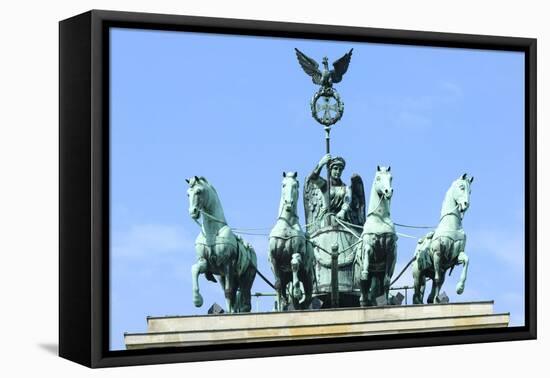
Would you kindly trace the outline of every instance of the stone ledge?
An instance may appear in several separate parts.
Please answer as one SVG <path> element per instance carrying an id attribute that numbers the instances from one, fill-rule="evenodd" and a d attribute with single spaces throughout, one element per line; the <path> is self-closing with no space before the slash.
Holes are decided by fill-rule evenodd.
<path id="1" fill-rule="evenodd" d="M 420 332 L 431 332 L 470 329 L 507 327 L 509 322 L 509 313 L 493 314 L 493 302 L 473 302 L 426 305 L 393 306 L 309 311 L 208 315 L 204 316 L 148 317 L 148 333 L 125 333 L 125 341 L 127 349 L 136 349 L 175 346 L 209 345 L 234 343 L 358 336 Z"/>
<path id="2" fill-rule="evenodd" d="M 307 311 L 253 313 L 160 317 L 149 317 L 147 321 L 148 325 L 147 332 L 159 332 L 203 330 L 216 330 L 236 328 L 254 328 L 305 325 L 314 325 L 336 323 L 353 323 L 370 321 L 409 319 L 415 318 L 472 315 L 488 315 L 493 313 L 493 301 L 475 302 L 452 303 L 437 305 L 410 305 L 355 308 L 330 309 Z"/>

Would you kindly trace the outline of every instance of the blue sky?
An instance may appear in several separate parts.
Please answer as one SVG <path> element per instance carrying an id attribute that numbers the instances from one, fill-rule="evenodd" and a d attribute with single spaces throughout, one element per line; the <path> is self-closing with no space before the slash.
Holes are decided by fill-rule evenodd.
<path id="1" fill-rule="evenodd" d="M 311 117 L 308 102 L 317 88 L 296 63 L 294 46 L 320 62 L 325 54 L 332 62 L 354 47 L 350 68 L 341 83 L 335 85 L 345 103 L 345 115 L 332 131 L 331 150 L 348 161 L 343 177 L 347 182 L 353 172 L 361 174 L 368 192 L 377 165 L 391 165 L 393 176 L 392 218 L 397 223 L 436 225 L 444 195 L 453 180 L 465 172 L 474 176 L 470 208 L 463 219 L 471 265 L 464 295 L 458 296 L 454 290 L 461 268 L 448 277 L 443 289 L 453 301 L 494 300 L 497 312 L 510 312 L 512 325 L 524 324 L 524 125 L 524 53 L 410 46 L 137 30 L 111 29 L 111 350 L 124 349 L 123 332 L 145 332 L 146 316 L 204 314 L 212 302 L 225 303 L 220 287 L 201 278 L 200 282 L 205 304 L 197 309 L 192 305 L 190 269 L 195 260 L 194 240 L 199 230 L 188 214 L 185 177 L 203 175 L 217 188 L 229 226 L 241 228 L 271 228 L 277 216 L 282 171 L 297 171 L 301 185 L 324 153 L 324 131 Z M 272 276 L 267 259 L 267 236 L 244 236 L 256 249 L 259 269 L 267 276 Z M 415 239 L 399 238 L 397 273 L 414 254 Z M 272 298 L 263 298 L 252 307 L 264 311 L 272 309 Z M 253 292 L 272 291 L 259 277 L 253 285 Z M 407 271 L 396 285 L 412 284 L 412 273 Z M 422 236 L 423 231 L 399 229 L 409 235 Z M 305 223 L 300 197 L 300 219 Z"/>

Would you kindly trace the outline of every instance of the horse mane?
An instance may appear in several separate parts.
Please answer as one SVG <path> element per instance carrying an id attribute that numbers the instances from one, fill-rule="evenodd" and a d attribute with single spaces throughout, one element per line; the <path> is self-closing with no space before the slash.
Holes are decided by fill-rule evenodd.
<path id="1" fill-rule="evenodd" d="M 378 194 L 375 188 L 376 182 L 376 178 L 379 174 L 381 172 L 377 171 L 375 175 L 371 186 L 367 216 L 368 216 L 373 212 L 374 212 L 376 208 L 383 204 L 381 202 L 385 200 L 380 198 L 379 198 Z M 391 199 L 387 199 L 388 207 L 388 211 L 389 213 L 389 208 L 391 205 Z"/>
<path id="2" fill-rule="evenodd" d="M 449 198 L 450 197 L 452 197 L 452 193 L 455 188 L 455 187 L 460 179 L 455 179 L 447 190 L 441 207 L 440 217 L 443 217 L 444 215 L 449 213 L 454 205 L 455 204 L 449 204 L 448 206 Z"/>
<path id="3" fill-rule="evenodd" d="M 377 205 L 379 200 L 378 195 L 375 189 L 376 179 L 376 175 L 379 173 L 375 174 L 375 178 L 372 183 L 370 193 L 368 209 L 367 214 L 370 215 L 374 210 Z"/>
<path id="4" fill-rule="evenodd" d="M 299 182 L 297 178 L 297 173 L 295 172 L 288 172 L 282 177 L 284 177 L 283 181 L 286 178 L 291 178 L 295 180 L 297 184 L 297 185 L 299 189 Z M 299 223 L 298 216 L 298 206 L 299 194 L 299 190 L 298 188 L 296 201 L 294 204 L 294 215 L 297 223 L 298 221 Z M 282 217 L 284 199 L 283 201 L 283 192 L 281 191 L 279 207 L 278 212 L 278 217 Z"/>
<path id="5" fill-rule="evenodd" d="M 278 217 L 281 217 L 282 213 L 283 201 L 283 196 L 281 192 L 279 207 L 278 210 Z"/>
<path id="6" fill-rule="evenodd" d="M 227 223 L 218 193 L 214 186 L 210 184 L 206 178 L 202 176 L 201 176 L 197 178 L 199 183 L 200 182 L 211 191 L 214 195 L 213 201 L 216 203 L 212 204 L 216 207 L 219 212 L 218 217 L 219 217 Z"/>

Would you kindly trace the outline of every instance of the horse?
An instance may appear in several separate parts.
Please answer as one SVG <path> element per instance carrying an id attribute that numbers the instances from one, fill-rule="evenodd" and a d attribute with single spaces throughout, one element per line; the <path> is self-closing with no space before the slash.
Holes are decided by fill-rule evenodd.
<path id="1" fill-rule="evenodd" d="M 192 267 L 193 302 L 196 307 L 202 307 L 203 299 L 200 293 L 198 279 L 202 272 L 209 281 L 216 282 L 214 275 L 219 276 L 219 280 L 226 299 L 226 311 L 230 313 L 239 312 L 251 312 L 251 289 L 256 273 L 256 254 L 252 246 L 233 233 L 226 221 L 219 197 L 214 187 L 203 177 L 194 177 L 186 180 L 189 185 L 187 192 L 189 199 L 189 214 L 200 226 L 201 230 L 196 239 L 195 246 L 197 257 L 197 261 Z M 202 214 L 202 224 L 199 220 Z"/>
<path id="2" fill-rule="evenodd" d="M 297 206 L 299 194 L 299 183 L 297 179 L 297 172 L 283 172 L 281 196 L 277 220 L 269 235 L 269 260 L 275 279 L 275 287 L 277 298 L 277 311 L 283 311 L 289 302 L 296 309 L 308 309 L 312 300 L 313 283 L 315 275 L 314 266 L 314 256 L 311 244 L 307 241 L 306 236 L 299 223 L 299 218 L 297 214 Z"/>
<path id="3" fill-rule="evenodd" d="M 360 303 L 361 307 L 376 305 L 376 298 L 385 295 L 387 301 L 389 296 L 390 280 L 394 271 L 396 260 L 396 245 L 397 237 L 394 224 L 390 217 L 390 206 L 393 193 L 391 167 L 382 167 L 378 166 L 371 189 L 368 211 L 361 236 L 362 242 L 360 246 L 359 260 L 360 276 L 360 286 L 361 290 Z"/>
<path id="4" fill-rule="evenodd" d="M 469 264 L 469 259 L 465 252 L 466 236 L 462 226 L 462 219 L 470 204 L 471 185 L 474 177 L 468 177 L 465 172 L 461 177 L 454 181 L 446 193 L 442 206 L 440 220 L 435 231 L 430 232 L 417 243 L 412 267 L 414 283 L 413 304 L 423 304 L 424 291 L 427 277 L 432 279 L 431 293 L 428 297 L 428 303 L 440 303 L 439 294 L 445 278 L 445 274 L 448 269 L 452 269 L 457 265 L 463 264 L 461 275 L 456 287 L 456 291 L 459 295 L 463 293 Z"/>

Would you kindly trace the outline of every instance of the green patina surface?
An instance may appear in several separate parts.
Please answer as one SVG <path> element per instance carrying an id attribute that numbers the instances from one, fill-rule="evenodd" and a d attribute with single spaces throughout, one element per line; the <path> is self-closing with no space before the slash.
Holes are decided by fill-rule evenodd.
<path id="1" fill-rule="evenodd" d="M 326 152 L 305 179 L 303 194 L 306 227 L 304 231 L 300 225 L 297 209 L 300 188 L 297 172 L 284 172 L 281 187 L 281 197 L 278 216 L 269 235 L 269 260 L 274 278 L 273 288 L 276 292 L 276 310 L 309 308 L 315 295 L 331 298 L 331 307 L 339 307 L 341 294 L 360 292 L 356 305 L 369 306 L 390 303 L 389 289 L 397 258 L 397 234 L 390 210 L 393 193 L 391 168 L 378 166 L 372 184 L 367 211 L 363 181 L 360 175 L 353 174 L 349 183 L 342 181 L 342 174 L 346 166 L 345 158 L 330 153 L 330 130 L 343 116 L 344 104 L 333 85 L 341 81 L 349 66 L 353 49 L 333 63 L 333 70 L 329 69 L 327 56 L 322 59 L 323 68 L 313 59 L 295 48 L 299 64 L 315 85 L 319 86 L 311 101 L 311 114 L 314 120 L 324 127 L 326 142 Z M 198 276 L 203 273 L 209 281 L 219 281 L 225 294 L 228 312 L 250 312 L 250 290 L 256 274 L 256 255 L 252 246 L 235 234 L 227 224 L 219 199 L 213 186 L 203 177 L 196 176 L 188 180 L 189 213 L 202 229 L 196 239 L 197 263 L 192 267 L 193 283 L 193 301 L 197 307 L 204 303 L 199 291 Z M 427 277 L 434 282 L 427 302 L 438 303 L 446 271 L 461 263 L 463 267 L 456 291 L 459 295 L 463 292 L 467 275 L 469 260 L 465 252 L 466 236 L 462 227 L 462 219 L 469 206 L 469 199 L 473 178 L 465 174 L 452 183 L 444 199 L 438 227 L 418 241 L 412 262 L 414 285 L 414 303 L 422 303 Z"/>

